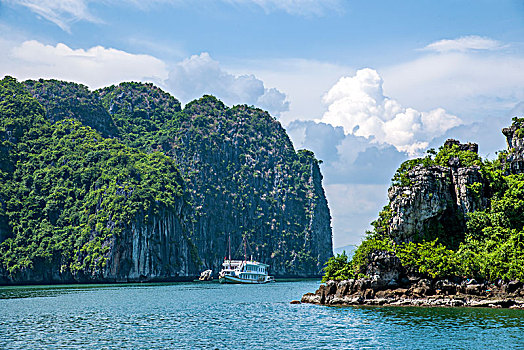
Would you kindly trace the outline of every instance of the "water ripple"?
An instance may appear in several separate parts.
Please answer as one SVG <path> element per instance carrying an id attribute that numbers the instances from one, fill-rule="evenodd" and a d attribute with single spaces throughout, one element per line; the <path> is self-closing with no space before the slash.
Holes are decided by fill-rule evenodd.
<path id="1" fill-rule="evenodd" d="M 198 349 L 442 349 L 511 349 L 524 348 L 524 312 L 520 310 L 494 309 L 472 309 L 368 307 L 326 307 L 314 305 L 290 305 L 289 301 L 317 288 L 318 281 L 297 281 L 257 286 L 183 283 L 73 286 L 21 287 L 0 287 L 0 345 L 6 349 Z"/>

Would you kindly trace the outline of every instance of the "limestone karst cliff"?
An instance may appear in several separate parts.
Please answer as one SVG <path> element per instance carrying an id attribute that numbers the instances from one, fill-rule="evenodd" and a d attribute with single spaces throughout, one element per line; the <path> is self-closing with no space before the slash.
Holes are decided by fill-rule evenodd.
<path id="1" fill-rule="evenodd" d="M 524 308 L 524 174 L 523 169 L 524 119 L 515 117 L 511 126 L 502 130 L 508 141 L 508 149 L 498 153 L 497 160 L 480 159 L 477 144 L 462 144 L 456 140 L 447 140 L 438 151 L 428 150 L 426 157 L 408 160 L 401 165 L 393 177 L 389 193 L 389 202 L 380 213 L 378 219 L 372 223 L 374 230 L 369 232 L 350 260 L 343 254 L 328 260 L 323 281 L 328 282 L 315 292 L 304 295 L 303 302 L 333 305 L 404 305 L 427 306 L 472 306 Z"/>
<path id="2" fill-rule="evenodd" d="M 451 157 L 444 166 L 435 164 L 427 166 L 422 164 L 414 167 L 404 174 L 405 183 L 396 183 L 388 190 L 389 206 L 391 217 L 387 229 L 389 234 L 397 243 L 409 241 L 418 242 L 424 240 L 432 240 L 438 238 L 443 242 L 456 247 L 464 237 L 466 216 L 469 212 L 486 209 L 489 199 L 489 185 L 481 174 L 479 165 L 464 165 L 458 157 Z M 476 155 L 479 147 L 475 144 L 461 144 L 456 140 L 448 139 L 443 147 L 448 148 L 456 147 L 460 151 L 466 151 Z"/>
<path id="3" fill-rule="evenodd" d="M 507 172 L 515 174 L 522 173 L 524 172 L 524 119 L 516 119 L 514 123 L 509 127 L 502 130 L 503 133 L 506 137 L 508 148 L 508 153 L 505 162 L 508 166 Z"/>
<path id="4" fill-rule="evenodd" d="M 319 163 L 310 151 L 295 151 L 281 124 L 264 111 L 248 106 L 227 107 L 210 95 L 192 102 L 183 109 L 176 99 L 151 84 L 126 83 L 92 92 L 82 85 L 51 80 L 19 82 L 6 77 L 1 83 L 0 118 L 0 164 L 0 283 L 106 282 L 190 279 L 206 268 L 218 270 L 227 250 L 227 242 L 230 235 L 234 255 L 240 258 L 239 246 L 244 235 L 249 243 L 247 254 L 271 265 L 272 273 L 278 276 L 318 276 L 324 263 L 332 254 L 330 215 L 322 185 Z"/>
<path id="5" fill-rule="evenodd" d="M 330 216 L 321 182 L 322 178 L 318 163 L 311 151 L 295 151 L 291 142 L 278 121 L 263 110 L 245 106 L 228 107 L 210 95 L 189 103 L 181 112 L 180 106 L 169 102 L 172 97 L 161 93 L 148 93 L 153 87 L 141 84 L 130 84 L 126 83 L 100 90 L 99 95 L 117 125 L 124 125 L 123 121 L 142 119 L 148 115 L 166 116 L 140 135 L 126 132 L 130 144 L 140 144 L 151 149 L 161 150 L 175 159 L 185 179 L 192 207 L 190 227 L 191 235 L 201 268 L 209 268 L 218 271 L 227 252 L 227 244 L 230 236 L 233 256 L 242 257 L 242 237 L 246 236 L 248 242 L 247 253 L 254 258 L 271 264 L 272 273 L 283 276 L 308 276 L 320 274 L 324 262 L 332 255 Z"/>

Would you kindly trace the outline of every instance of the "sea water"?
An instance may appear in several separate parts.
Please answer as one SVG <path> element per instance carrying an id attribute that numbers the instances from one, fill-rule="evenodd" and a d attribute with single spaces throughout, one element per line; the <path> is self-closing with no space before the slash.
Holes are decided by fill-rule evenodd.
<path id="1" fill-rule="evenodd" d="M 305 304 L 293 305 L 289 302 L 317 289 L 320 282 L 316 280 L 301 280 L 258 285 L 223 285 L 215 282 L 193 283 L 0 287 L 0 349 L 257 349 L 524 349 L 524 310 L 457 308 L 373 307 L 330 307 Z"/>

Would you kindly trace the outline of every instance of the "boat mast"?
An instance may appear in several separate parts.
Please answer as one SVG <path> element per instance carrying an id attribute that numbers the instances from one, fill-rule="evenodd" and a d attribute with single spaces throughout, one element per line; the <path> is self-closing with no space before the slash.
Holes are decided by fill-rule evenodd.
<path id="1" fill-rule="evenodd" d="M 247 261 L 247 241 L 245 236 L 243 237 L 244 245 L 244 256 L 246 263 Z"/>
<path id="2" fill-rule="evenodd" d="M 231 239 L 230 234 L 229 232 L 228 241 L 228 254 L 229 262 L 229 266 L 231 266 Z"/>

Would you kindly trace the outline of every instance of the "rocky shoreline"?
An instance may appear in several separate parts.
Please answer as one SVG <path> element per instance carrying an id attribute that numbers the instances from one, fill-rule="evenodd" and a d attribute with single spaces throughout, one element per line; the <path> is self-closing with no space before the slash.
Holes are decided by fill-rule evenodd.
<path id="1" fill-rule="evenodd" d="M 439 279 L 431 280 L 423 278 L 411 278 L 401 283 L 391 283 L 384 285 L 375 279 L 365 279 L 337 281 L 330 281 L 321 285 L 315 293 L 307 293 L 302 297 L 301 302 L 314 304 L 334 306 L 354 306 L 358 305 L 393 306 L 449 307 L 480 307 L 501 308 L 524 309 L 524 284 L 519 281 L 504 282 L 500 281 L 495 283 L 485 282 L 480 283 L 473 279 L 466 279 L 458 281 L 451 281 L 447 279 Z"/>

